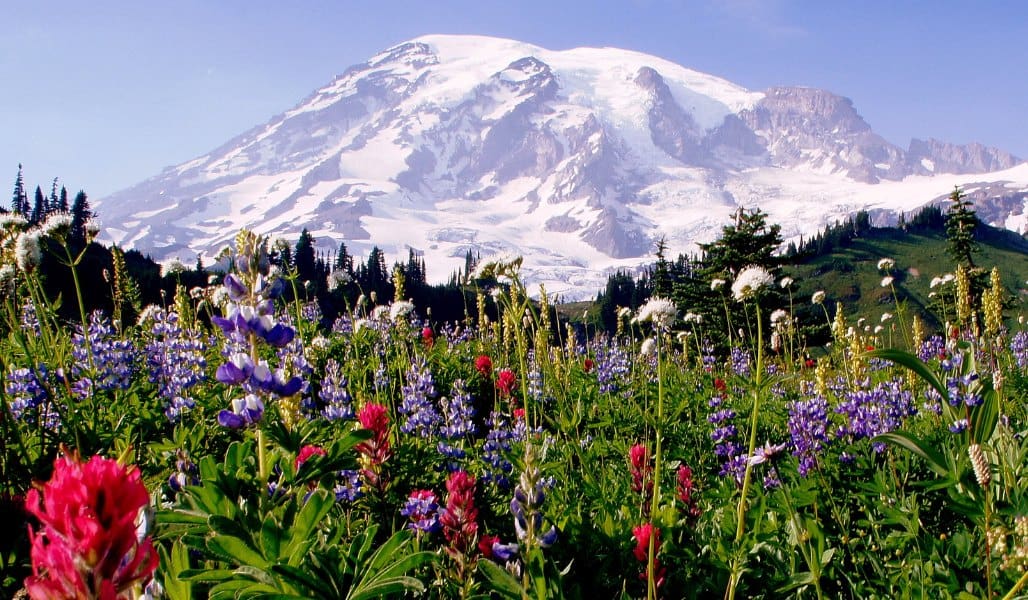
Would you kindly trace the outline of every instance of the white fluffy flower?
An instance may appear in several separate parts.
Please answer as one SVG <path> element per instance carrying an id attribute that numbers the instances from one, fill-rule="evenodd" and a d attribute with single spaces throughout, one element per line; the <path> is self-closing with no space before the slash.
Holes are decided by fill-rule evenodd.
<path id="1" fill-rule="evenodd" d="M 381 320 L 385 319 L 387 315 L 390 315 L 390 306 L 376 306 L 373 310 L 370 317 L 374 320 Z"/>
<path id="2" fill-rule="evenodd" d="M 884 329 L 884 327 L 880 325 L 876 325 L 874 328 L 874 333 L 877 334 L 883 331 Z"/>
<path id="3" fill-rule="evenodd" d="M 647 357 L 653 355 L 655 351 L 656 343 L 655 338 L 647 338 L 642 344 L 640 350 L 640 356 Z"/>
<path id="4" fill-rule="evenodd" d="M 5 264 L 0 267 L 0 290 L 7 290 L 9 284 L 13 283 L 16 277 L 16 272 L 14 266 L 10 264 Z"/>
<path id="5" fill-rule="evenodd" d="M 326 337 L 320 335 L 315 337 L 311 341 L 311 346 L 315 349 L 320 351 L 324 351 L 329 347 L 330 343 Z"/>
<path id="6" fill-rule="evenodd" d="M 881 322 L 883 323 L 888 321 L 892 319 L 893 317 L 892 313 L 887 312 L 882 314 L 881 318 Z"/>
<path id="7" fill-rule="evenodd" d="M 617 312 L 618 318 L 628 318 L 631 314 L 631 309 L 627 307 L 620 307 Z"/>
<path id="8" fill-rule="evenodd" d="M 703 324 L 703 316 L 699 314 L 691 312 L 689 312 L 684 315 L 683 320 L 687 323 Z"/>
<path id="9" fill-rule="evenodd" d="M 827 294 L 822 290 L 820 290 L 815 292 L 812 296 L 811 301 L 814 304 L 818 305 L 823 303 Z"/>
<path id="10" fill-rule="evenodd" d="M 885 276 L 881 281 L 881 287 L 887 287 L 891 286 L 894 280 L 895 279 L 891 276 Z"/>
<path id="11" fill-rule="evenodd" d="M 718 290 L 726 284 L 726 280 L 717 278 L 711 281 L 710 290 L 714 291 Z"/>
<path id="12" fill-rule="evenodd" d="M 752 297 L 762 289 L 773 283 L 773 278 L 763 267 L 755 266 L 749 266 L 741 271 L 732 286 L 733 297 L 738 301 L 743 301 Z"/>
<path id="13" fill-rule="evenodd" d="M 333 290 L 340 288 L 349 283 L 350 279 L 349 273 L 341 269 L 336 269 L 329 274 L 327 279 L 328 289 Z"/>
<path id="14" fill-rule="evenodd" d="M 212 304 L 219 307 L 224 306 L 229 299 L 228 290 L 223 286 L 217 286 L 214 290 L 211 296 L 211 300 Z"/>
<path id="15" fill-rule="evenodd" d="M 63 241 L 71 231 L 72 223 L 72 216 L 68 213 L 55 213 L 48 217 L 41 227 L 44 236 Z"/>
<path id="16" fill-rule="evenodd" d="M 942 284 L 942 278 L 938 277 L 933 277 L 930 283 L 930 289 L 933 289 Z"/>
<path id="17" fill-rule="evenodd" d="M 878 270 L 887 270 L 892 268 L 896 265 L 894 259 L 888 258 L 883 258 L 878 261 L 877 266 Z"/>
<path id="18" fill-rule="evenodd" d="M 22 216 L 16 213 L 2 213 L 0 216 L 0 229 L 6 230 L 7 229 L 21 228 L 27 225 L 27 220 Z"/>
<path id="19" fill-rule="evenodd" d="M 794 282 L 794 280 L 790 277 L 784 277 L 780 282 L 780 288 L 785 289 L 791 286 Z"/>
<path id="20" fill-rule="evenodd" d="M 161 265 L 161 273 L 162 277 L 173 276 L 185 272 L 187 269 L 185 265 L 178 259 L 173 259 Z"/>
<path id="21" fill-rule="evenodd" d="M 15 246 L 15 261 L 18 268 L 24 271 L 29 272 L 35 269 L 40 263 L 42 259 L 42 253 L 40 243 L 40 233 L 37 229 L 21 232 L 18 237 Z"/>
<path id="22" fill-rule="evenodd" d="M 778 309 L 773 311 L 770 317 L 771 323 L 774 324 L 783 323 L 788 321 L 788 313 L 783 309 Z"/>
<path id="23" fill-rule="evenodd" d="M 639 322 L 652 321 L 656 328 L 664 330 L 669 329 L 671 325 L 677 317 L 678 312 L 673 302 L 667 299 L 658 297 L 652 297 L 644 306 L 640 308 L 636 317 L 634 320 Z"/>

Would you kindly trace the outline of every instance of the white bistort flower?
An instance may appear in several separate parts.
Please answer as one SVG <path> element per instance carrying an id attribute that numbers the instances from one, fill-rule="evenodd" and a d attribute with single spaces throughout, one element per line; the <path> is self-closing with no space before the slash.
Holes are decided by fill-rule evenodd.
<path id="1" fill-rule="evenodd" d="M 684 315 L 683 320 L 687 323 L 703 324 L 703 319 L 702 315 L 693 312 L 689 312 Z"/>
<path id="2" fill-rule="evenodd" d="M 733 297 L 738 301 L 744 301 L 754 296 L 757 292 L 773 283 L 773 278 L 770 273 L 762 267 L 758 266 L 748 266 L 741 271 L 732 286 Z"/>
<path id="3" fill-rule="evenodd" d="M 786 289 L 790 287 L 794 282 L 794 280 L 790 277 L 784 277 L 780 282 L 780 286 L 782 289 Z"/>
<path id="4" fill-rule="evenodd" d="M 350 280 L 350 276 L 348 272 L 342 269 L 336 269 L 329 274 L 327 280 L 328 287 L 331 291 L 345 286 Z"/>
<path id="5" fill-rule="evenodd" d="M 896 265 L 894 259 L 888 258 L 883 258 L 878 261 L 877 266 L 878 270 L 887 270 L 892 268 Z"/>
<path id="6" fill-rule="evenodd" d="M 718 290 L 726 284 L 726 280 L 717 278 L 711 281 L 710 290 L 714 291 Z"/>
<path id="7" fill-rule="evenodd" d="M 892 319 L 893 317 L 892 313 L 887 312 L 882 314 L 881 318 L 881 322 L 886 322 Z"/>
<path id="8" fill-rule="evenodd" d="M 28 273 L 38 267 L 42 259 L 42 253 L 40 243 L 40 231 L 33 229 L 19 234 L 15 245 L 15 262 L 18 268 Z"/>
<path id="9" fill-rule="evenodd" d="M 885 276 L 881 281 L 881 287 L 887 287 L 891 286 L 894 280 L 895 279 L 891 276 Z"/>
<path id="10" fill-rule="evenodd" d="M 647 357 L 653 355 L 655 351 L 656 346 L 656 342 L 654 338 L 647 338 L 642 344 L 640 350 L 640 356 Z"/>
<path id="11" fill-rule="evenodd" d="M 778 309 L 773 311 L 770 318 L 772 324 L 784 323 L 788 323 L 788 313 L 783 309 Z"/>
<path id="12" fill-rule="evenodd" d="M 677 317 L 678 312 L 673 302 L 667 299 L 658 297 L 653 297 L 643 306 L 639 310 L 634 320 L 638 322 L 652 321 L 655 328 L 664 330 L 669 329 L 671 325 Z"/>
<path id="13" fill-rule="evenodd" d="M 68 213 L 61 212 L 50 215 L 41 226 L 43 236 L 52 238 L 57 240 L 63 242 L 71 231 L 72 223 L 72 216 Z"/>
<path id="14" fill-rule="evenodd" d="M 822 304 L 825 300 L 826 294 L 823 290 L 820 290 L 815 292 L 812 296 L 811 301 L 813 304 L 818 305 Z"/>

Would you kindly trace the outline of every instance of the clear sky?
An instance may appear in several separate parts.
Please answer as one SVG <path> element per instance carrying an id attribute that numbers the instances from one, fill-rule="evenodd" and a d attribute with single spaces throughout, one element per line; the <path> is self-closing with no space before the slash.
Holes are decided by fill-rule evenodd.
<path id="1" fill-rule="evenodd" d="M 202 154 L 292 106 L 344 70 L 397 43 L 428 33 L 464 33 L 513 38 L 555 50 L 583 46 L 613 46 L 654 54 L 755 90 L 778 84 L 820 87 L 851 98 L 858 112 L 886 139 L 905 148 L 911 137 L 932 137 L 958 143 L 978 141 L 1028 158 L 1028 2 L 1017 0 L 950 1 L 823 0 L 469 0 L 465 1 L 315 0 L 217 0 L 131 1 L 27 0 L 4 5 L 0 42 L 0 187 L 12 190 L 18 163 L 24 163 L 26 184 L 46 187 L 57 176 L 73 191 L 84 189 L 95 199 Z M 2 192 L 0 204 L 9 206 L 9 192 Z"/>

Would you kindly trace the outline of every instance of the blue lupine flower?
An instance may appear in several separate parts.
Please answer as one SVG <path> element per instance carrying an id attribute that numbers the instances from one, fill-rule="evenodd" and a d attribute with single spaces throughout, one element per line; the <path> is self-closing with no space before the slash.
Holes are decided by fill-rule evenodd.
<path id="1" fill-rule="evenodd" d="M 325 375 L 321 382 L 321 389 L 318 395 L 323 407 L 320 413 L 328 420 L 351 420 L 355 418 L 355 414 L 350 393 L 348 391 L 348 382 L 343 373 L 342 365 L 334 359 L 329 359 L 326 364 Z"/>
<path id="2" fill-rule="evenodd" d="M 624 347 L 617 343 L 609 340 L 598 339 L 595 344 L 595 365 L 597 381 L 600 387 L 599 392 L 604 393 L 614 394 L 626 387 L 631 370 L 630 354 Z"/>
<path id="3" fill-rule="evenodd" d="M 489 429 L 482 449 L 481 458 L 487 464 L 482 477 L 484 481 L 492 482 L 502 489 L 506 489 L 510 486 L 509 475 L 513 470 L 513 464 L 507 459 L 507 455 L 512 449 L 512 442 L 520 441 L 518 434 L 508 423 L 501 413 L 494 411 L 490 414 L 489 423 Z"/>
<path id="4" fill-rule="evenodd" d="M 465 382 L 459 378 L 453 382 L 450 398 L 442 398 L 443 421 L 440 430 L 442 437 L 449 439 L 457 439 L 473 435 L 478 431 L 473 419 L 475 413 L 471 394 L 467 391 Z"/>
<path id="5" fill-rule="evenodd" d="M 751 358 L 749 352 L 738 347 L 733 347 L 731 351 L 729 363 L 730 368 L 733 373 L 740 376 L 748 376 L 751 371 Z"/>
<path id="6" fill-rule="evenodd" d="M 248 394 L 243 398 L 236 398 L 232 400 L 232 411 L 222 410 L 218 416 L 218 420 L 221 425 L 233 429 L 238 429 L 255 423 L 261 419 L 264 411 L 264 404 L 256 394 Z"/>
<path id="7" fill-rule="evenodd" d="M 364 495 L 362 489 L 362 478 L 359 470 L 343 470 L 339 472 L 340 482 L 336 485 L 334 490 L 337 501 L 342 501 L 351 503 L 356 501 Z"/>
<path id="8" fill-rule="evenodd" d="M 828 435 L 829 418 L 827 400 L 819 395 L 809 400 L 803 400 L 790 403 L 788 425 L 793 446 L 793 454 L 797 457 L 799 462 L 798 471 L 801 476 L 806 477 L 810 470 L 817 467 L 819 454 L 830 442 Z"/>
<path id="9" fill-rule="evenodd" d="M 38 367 L 39 377 L 33 369 L 24 368 L 11 370 L 5 382 L 5 391 L 9 398 L 8 403 L 8 409 L 13 419 L 22 421 L 31 425 L 39 424 L 51 431 L 57 431 L 60 427 L 60 417 L 47 402 L 49 395 L 46 387 L 43 383 L 48 379 L 49 373 L 44 364 Z"/>
<path id="10" fill-rule="evenodd" d="M 403 400 L 398 409 L 399 413 L 407 417 L 399 429 L 405 433 L 412 433 L 423 438 L 427 438 L 435 434 L 442 420 L 441 416 L 431 400 L 435 395 L 434 382 L 430 371 L 426 363 L 412 365 L 407 374 L 407 385 L 402 387 Z"/>
<path id="11" fill-rule="evenodd" d="M 151 337 L 144 349 L 150 381 L 158 385 L 158 393 L 166 401 L 165 415 L 173 422 L 178 421 L 184 413 L 192 409 L 196 402 L 186 394 L 186 390 L 202 380 L 206 364 L 205 354 L 207 345 L 203 337 L 197 332 L 183 330 L 179 325 L 179 315 L 175 312 L 158 308 L 147 313 L 144 323 L 148 323 Z"/>
<path id="12" fill-rule="evenodd" d="M 73 387 L 80 396 L 99 390 L 127 389 L 131 383 L 131 379 L 136 352 L 132 342 L 126 339 L 120 339 L 108 320 L 101 311 L 94 311 L 90 316 L 87 330 L 83 332 L 80 325 L 72 340 L 72 354 L 74 361 L 71 371 L 72 376 L 80 379 L 79 385 Z M 88 348 L 86 341 L 88 335 Z"/>
<path id="13" fill-rule="evenodd" d="M 416 490 L 410 494 L 400 513 L 409 519 L 408 527 L 416 531 L 427 533 L 433 533 L 439 531 L 442 526 L 439 520 L 439 505 L 435 494 L 428 490 Z"/>
<path id="14" fill-rule="evenodd" d="M 839 438 L 846 437 L 852 440 L 870 438 L 900 428 L 907 417 L 913 416 L 916 412 L 911 393 L 902 387 L 902 380 L 893 380 L 879 384 L 871 390 L 861 389 L 848 391 L 843 394 L 843 400 L 834 411 L 845 416 L 847 421 L 839 427 L 836 436 Z M 885 447 L 883 443 L 874 443 L 875 452 L 881 452 Z"/>
<path id="15" fill-rule="evenodd" d="M 1022 330 L 1013 336 L 1010 345 L 1010 349 L 1019 368 L 1023 369 L 1028 367 L 1028 330 Z"/>
<path id="16" fill-rule="evenodd" d="M 947 355 L 945 340 L 940 335 L 935 335 L 922 342 L 917 353 L 919 359 L 927 363 L 934 359 L 941 359 Z"/>

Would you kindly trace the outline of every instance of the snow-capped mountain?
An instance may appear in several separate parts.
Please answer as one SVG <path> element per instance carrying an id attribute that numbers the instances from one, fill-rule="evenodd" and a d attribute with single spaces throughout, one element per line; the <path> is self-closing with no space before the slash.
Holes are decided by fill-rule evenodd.
<path id="1" fill-rule="evenodd" d="M 326 250 L 344 240 L 352 253 L 362 254 L 377 244 L 390 260 L 405 257 L 409 247 L 425 254 L 430 279 L 440 281 L 462 264 L 467 249 L 486 257 L 500 252 L 524 255 L 526 278 L 568 298 L 593 295 L 611 270 L 651 262 L 656 239 L 664 236 L 672 253 L 697 251 L 696 243 L 713 240 L 738 207 L 762 207 L 789 237 L 813 234 L 825 224 L 865 208 L 884 218 L 945 197 L 957 184 L 971 191 L 985 220 L 1020 231 L 1028 227 L 1028 163 L 992 147 L 913 140 L 905 151 L 876 135 L 848 100 L 823 90 L 783 86 L 760 92 L 641 53 L 604 47 L 553 51 L 515 41 L 483 37 L 433 35 L 397 45 L 348 70 L 290 110 L 199 157 L 94 203 L 113 241 L 148 253 L 157 259 L 211 257 L 242 227 L 294 241 L 305 226 Z"/>

